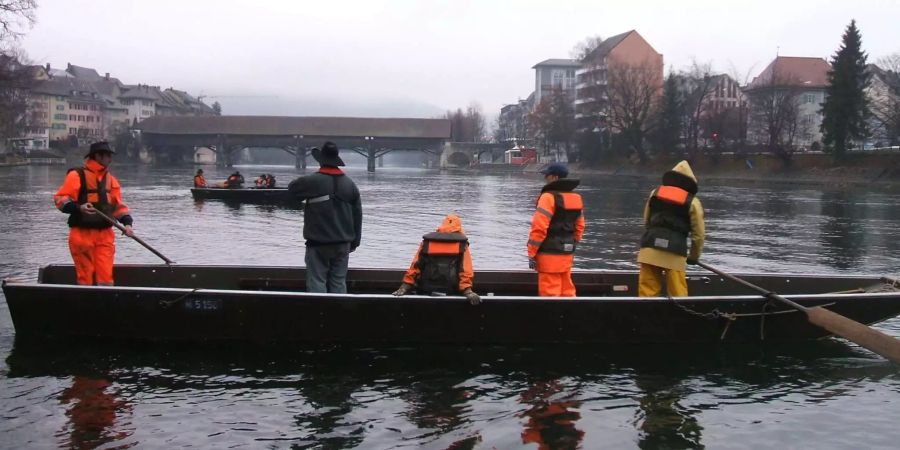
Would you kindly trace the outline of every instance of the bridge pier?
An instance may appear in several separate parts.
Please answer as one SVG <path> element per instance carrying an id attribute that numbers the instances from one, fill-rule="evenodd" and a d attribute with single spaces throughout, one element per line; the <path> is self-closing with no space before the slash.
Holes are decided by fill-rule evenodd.
<path id="1" fill-rule="evenodd" d="M 295 168 L 299 168 L 306 169 L 307 167 L 306 153 L 306 149 L 298 146 L 295 153 Z"/>
<path id="2" fill-rule="evenodd" d="M 374 173 L 376 168 L 376 150 L 371 148 L 367 148 L 367 171 Z"/>
<path id="3" fill-rule="evenodd" d="M 216 162 L 217 166 L 224 167 L 232 167 L 231 156 L 227 144 L 227 142 L 224 136 L 220 136 L 216 143 Z"/>

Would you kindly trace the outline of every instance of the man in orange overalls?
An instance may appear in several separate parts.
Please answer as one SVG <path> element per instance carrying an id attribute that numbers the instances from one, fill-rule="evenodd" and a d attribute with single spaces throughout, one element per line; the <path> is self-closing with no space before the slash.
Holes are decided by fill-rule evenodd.
<path id="1" fill-rule="evenodd" d="M 552 163 L 542 170 L 546 183 L 541 192 L 532 220 L 527 249 L 529 268 L 538 271 L 538 288 L 540 296 L 557 296 L 575 297 L 576 291 L 571 276 L 575 250 L 583 235 L 585 227 L 585 220 L 583 214 L 583 202 L 580 194 L 572 192 L 579 183 L 579 180 L 567 178 L 568 170 L 563 163 Z"/>
<path id="2" fill-rule="evenodd" d="M 122 200 L 120 183 L 108 170 L 114 152 L 107 142 L 98 142 L 91 145 L 83 168 L 73 169 L 68 172 L 64 182 L 54 196 L 54 202 L 59 210 L 69 215 L 68 223 L 70 227 L 69 246 L 76 270 L 77 283 L 83 285 L 113 285 L 113 267 L 115 248 L 115 236 L 111 223 L 97 214 L 97 210 L 116 219 L 124 225 L 126 235 L 133 236 L 132 226 L 133 222 L 126 204 Z"/>

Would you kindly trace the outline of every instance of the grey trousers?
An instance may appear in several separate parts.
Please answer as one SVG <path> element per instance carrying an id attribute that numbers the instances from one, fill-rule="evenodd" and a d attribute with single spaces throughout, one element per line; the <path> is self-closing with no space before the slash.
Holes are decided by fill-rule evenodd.
<path id="1" fill-rule="evenodd" d="M 350 243 L 317 246 L 307 246 L 305 255 L 307 292 L 324 293 L 346 293 L 346 279 L 350 250 Z"/>

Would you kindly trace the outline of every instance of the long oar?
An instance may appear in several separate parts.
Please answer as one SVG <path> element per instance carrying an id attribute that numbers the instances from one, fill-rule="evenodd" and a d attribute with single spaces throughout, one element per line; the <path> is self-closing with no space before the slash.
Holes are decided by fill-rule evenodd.
<path id="1" fill-rule="evenodd" d="M 900 363 L 900 340 L 853 320 L 821 307 L 806 307 L 795 302 L 735 276 L 723 272 L 698 260 L 697 265 L 715 273 L 759 292 L 766 297 L 778 300 L 806 314 L 809 322 L 822 328 L 835 335 L 840 336 L 888 359 L 896 363 Z"/>
<path id="2" fill-rule="evenodd" d="M 132 235 L 128 237 L 130 237 L 146 248 L 165 261 L 166 264 L 169 265 L 175 263 L 145 242 L 137 236 Z M 98 210 L 95 210 L 95 213 L 99 215 L 104 219 L 124 233 L 125 233 L 125 227 L 122 225 L 115 219 Z"/>

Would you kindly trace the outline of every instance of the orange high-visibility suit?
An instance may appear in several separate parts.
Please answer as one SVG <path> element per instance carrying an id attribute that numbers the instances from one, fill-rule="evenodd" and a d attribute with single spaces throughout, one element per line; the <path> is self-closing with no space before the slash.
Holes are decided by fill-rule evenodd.
<path id="1" fill-rule="evenodd" d="M 451 214 L 446 216 L 442 223 L 437 229 L 436 233 L 430 233 L 425 235 L 423 240 L 430 242 L 428 255 L 441 256 L 451 256 L 462 253 L 461 266 L 451 268 L 450 273 L 458 271 L 458 282 L 457 289 L 445 293 L 453 295 L 461 293 L 473 287 L 473 265 L 466 238 L 459 217 Z M 412 262 L 403 279 L 403 283 L 423 289 L 420 268 L 419 260 L 423 255 L 424 242 L 419 245 Z M 440 239 L 442 234 L 446 234 L 448 239 Z M 450 235 L 457 235 L 456 237 Z"/>
<path id="2" fill-rule="evenodd" d="M 585 227 L 585 220 L 583 214 L 583 202 L 580 194 L 571 191 L 578 185 L 578 180 L 563 178 L 547 184 L 543 189 L 538 201 L 536 210 L 533 215 L 527 248 L 528 257 L 535 260 L 538 277 L 538 290 L 540 296 L 576 296 L 576 290 L 571 278 L 571 270 L 573 266 L 575 247 L 582 239 Z"/>
<path id="3" fill-rule="evenodd" d="M 92 159 L 88 159 L 82 169 L 74 169 L 69 171 L 63 184 L 54 196 L 54 202 L 59 210 L 70 215 L 69 220 L 70 231 L 68 243 L 76 271 L 77 283 L 83 285 L 113 285 L 113 266 L 115 250 L 115 234 L 111 224 L 107 222 L 96 214 L 90 215 L 82 214 L 79 208 L 81 204 L 90 203 L 99 210 L 117 219 L 124 225 L 131 225 L 133 221 L 126 204 L 122 200 L 120 183 L 113 175 L 109 174 L 106 167 Z"/>
<path id="4" fill-rule="evenodd" d="M 207 184 L 205 179 L 203 175 L 202 175 L 197 174 L 194 178 L 194 187 L 197 188 L 203 188 L 207 187 Z"/>

